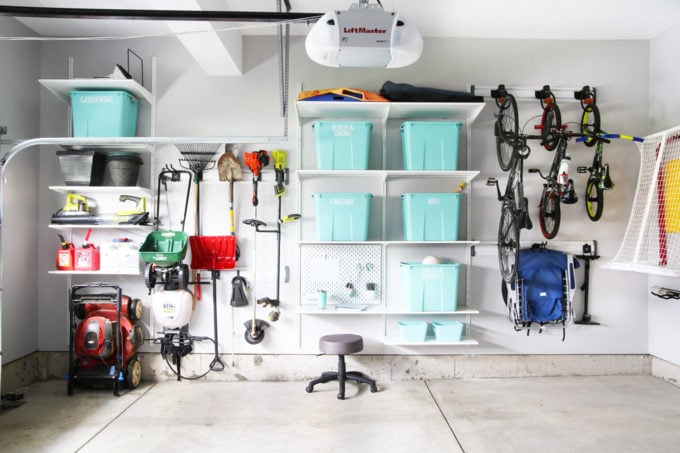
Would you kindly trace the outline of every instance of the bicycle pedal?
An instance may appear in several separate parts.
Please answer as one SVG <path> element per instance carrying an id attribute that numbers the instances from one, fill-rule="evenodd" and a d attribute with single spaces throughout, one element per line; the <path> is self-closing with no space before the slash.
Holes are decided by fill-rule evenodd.
<path id="1" fill-rule="evenodd" d="M 577 166 L 577 173 L 583 174 L 584 173 L 588 173 L 589 171 L 588 167 L 583 166 L 579 166 L 578 168 Z"/>
<path id="2" fill-rule="evenodd" d="M 486 182 L 486 185 L 489 186 L 493 186 L 497 184 L 497 182 L 496 178 L 488 178 Z"/>

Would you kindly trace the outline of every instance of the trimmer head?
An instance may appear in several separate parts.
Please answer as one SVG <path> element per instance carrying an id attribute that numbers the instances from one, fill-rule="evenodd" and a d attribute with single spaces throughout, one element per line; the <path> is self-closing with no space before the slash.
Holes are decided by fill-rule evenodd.
<path id="1" fill-rule="evenodd" d="M 246 330 L 244 334 L 244 337 L 247 343 L 252 344 L 258 344 L 263 341 L 265 333 L 265 329 L 271 326 L 266 321 L 258 319 L 253 320 L 249 320 L 244 323 Z"/>

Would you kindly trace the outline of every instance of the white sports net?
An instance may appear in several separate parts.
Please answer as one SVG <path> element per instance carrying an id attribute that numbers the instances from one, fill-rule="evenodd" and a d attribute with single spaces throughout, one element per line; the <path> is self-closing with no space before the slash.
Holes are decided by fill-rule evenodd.
<path id="1" fill-rule="evenodd" d="M 617 255 L 606 266 L 612 268 L 666 275 L 680 275 L 680 126 L 645 138 L 644 143 L 638 143 L 641 154 L 641 163 L 637 189 L 626 233 Z"/>

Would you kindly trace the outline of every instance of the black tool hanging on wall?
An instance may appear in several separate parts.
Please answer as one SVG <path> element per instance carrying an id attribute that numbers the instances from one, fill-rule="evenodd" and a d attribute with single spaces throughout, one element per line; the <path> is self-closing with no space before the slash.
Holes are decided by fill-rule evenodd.
<path id="1" fill-rule="evenodd" d="M 583 244 L 583 254 L 575 256 L 585 261 L 584 276 L 584 281 L 580 288 L 584 293 L 584 312 L 581 320 L 575 321 L 575 324 L 588 325 L 599 325 L 600 323 L 593 321 L 588 311 L 589 281 L 590 261 L 601 258 L 596 251 L 597 244 L 594 240 L 592 249 L 590 244 Z"/>

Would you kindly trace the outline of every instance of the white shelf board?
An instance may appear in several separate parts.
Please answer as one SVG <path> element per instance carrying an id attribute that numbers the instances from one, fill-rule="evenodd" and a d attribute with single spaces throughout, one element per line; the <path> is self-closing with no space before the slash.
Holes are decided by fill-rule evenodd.
<path id="1" fill-rule="evenodd" d="M 123 272 L 109 271 L 103 271 L 99 270 L 93 271 L 66 271 L 52 270 L 47 272 L 50 274 L 57 275 L 110 275 L 114 276 L 119 275 L 127 275 L 136 276 L 141 275 L 141 271 L 127 271 Z"/>
<path id="2" fill-rule="evenodd" d="M 470 122 L 476 118 L 484 107 L 486 103 L 452 103 L 444 102 L 440 103 L 432 102 L 345 102 L 323 101 L 297 101 L 296 106 L 299 118 L 349 118 L 353 120 L 370 119 L 381 119 L 386 118 L 415 120 L 424 119 L 439 119 L 456 120 Z"/>
<path id="3" fill-rule="evenodd" d="M 320 118 L 329 119 L 346 118 L 354 120 L 377 119 L 382 119 L 386 117 L 390 107 L 391 102 L 345 102 L 323 101 L 296 101 L 296 107 L 299 117 L 304 118 Z"/>
<path id="4" fill-rule="evenodd" d="M 385 242 L 381 241 L 324 241 L 308 240 L 298 241 L 298 245 L 368 245 L 366 246 L 375 245 L 381 245 Z"/>
<path id="5" fill-rule="evenodd" d="M 297 313 L 305 315 L 335 316 L 342 315 L 360 315 L 364 316 L 377 315 L 383 315 L 385 312 L 381 305 L 374 305 L 374 309 L 370 304 L 365 310 L 355 309 L 350 309 L 346 308 L 338 309 L 333 305 L 329 304 L 326 309 L 320 309 L 317 305 L 307 304 L 302 304 Z"/>
<path id="6" fill-rule="evenodd" d="M 112 194 L 116 195 L 121 194 L 140 195 L 153 198 L 153 191 L 149 188 L 138 186 L 76 186 L 78 185 L 68 186 L 49 186 L 49 190 L 62 194 L 77 193 L 100 194 Z"/>
<path id="7" fill-rule="evenodd" d="M 410 241 L 401 240 L 397 241 L 383 241 L 382 243 L 387 246 L 412 246 L 435 245 L 455 245 L 472 246 L 477 245 L 480 241 L 469 241 L 465 240 L 453 241 Z"/>
<path id="8" fill-rule="evenodd" d="M 151 231 L 154 227 L 151 225 L 144 225 L 122 224 L 108 224 L 104 225 L 98 224 L 50 224 L 48 228 L 65 231 L 69 231 L 75 229 L 114 229 L 118 230 L 122 229 L 131 230 L 147 230 Z"/>
<path id="9" fill-rule="evenodd" d="M 425 347 L 440 346 L 459 346 L 478 345 L 478 341 L 468 337 L 464 337 L 458 342 L 448 342 L 438 341 L 433 338 L 426 340 L 422 342 L 408 342 L 404 341 L 400 338 L 385 337 L 383 340 L 383 345 L 394 346 L 416 346 L 420 347 L 425 346 Z"/>
<path id="10" fill-rule="evenodd" d="M 352 177 L 369 177 L 385 179 L 434 178 L 461 179 L 469 183 L 479 174 L 479 171 L 424 171 L 402 170 L 326 170 L 303 169 L 295 171 L 300 179 L 305 179 L 317 177 L 337 177 L 341 178 Z"/>
<path id="11" fill-rule="evenodd" d="M 453 315 L 475 315 L 479 314 L 479 310 L 473 309 L 462 308 L 454 311 L 421 311 L 417 312 L 405 310 L 386 310 L 383 314 L 392 316 L 393 315 L 416 316 L 430 316 Z"/>
<path id="12" fill-rule="evenodd" d="M 477 117 L 484 107 L 486 103 L 445 103 L 423 102 L 396 102 L 391 104 L 389 114 L 389 118 L 414 120 L 423 119 L 439 119 L 456 120 L 469 122 L 473 121 Z"/>
<path id="13" fill-rule="evenodd" d="M 85 91 L 90 90 L 100 90 L 105 91 L 122 90 L 134 95 L 137 99 L 146 101 L 148 104 L 153 105 L 154 101 L 152 94 L 137 82 L 132 79 L 92 78 L 78 78 L 74 79 L 39 79 L 39 82 L 62 101 L 69 105 L 71 104 L 70 91 L 79 90 Z"/>

